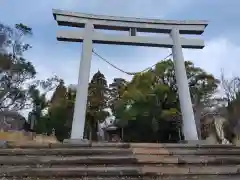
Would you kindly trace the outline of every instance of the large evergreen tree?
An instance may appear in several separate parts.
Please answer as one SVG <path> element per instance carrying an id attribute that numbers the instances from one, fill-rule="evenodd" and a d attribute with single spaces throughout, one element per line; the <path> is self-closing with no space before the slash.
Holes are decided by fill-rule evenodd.
<path id="1" fill-rule="evenodd" d="M 103 122 L 109 114 L 107 110 L 105 109 L 108 107 L 108 103 L 109 93 L 107 82 L 104 75 L 99 71 L 98 72 L 94 74 L 90 83 L 89 82 L 88 97 L 87 111 L 86 120 L 87 118 L 86 126 L 88 126 L 89 132 L 89 136 L 88 138 L 92 140 L 96 140 L 97 138 L 97 127 L 98 123 Z"/>

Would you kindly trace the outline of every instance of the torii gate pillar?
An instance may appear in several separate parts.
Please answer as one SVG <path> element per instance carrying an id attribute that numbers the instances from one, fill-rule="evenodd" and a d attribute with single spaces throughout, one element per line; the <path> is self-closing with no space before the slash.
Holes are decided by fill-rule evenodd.
<path id="1" fill-rule="evenodd" d="M 194 34 L 198 35 L 203 33 L 207 23 L 206 21 L 171 21 L 146 19 L 106 16 L 100 16 L 57 10 L 53 10 L 54 17 L 58 24 L 59 25 L 79 27 L 84 28 L 83 31 L 75 31 L 71 32 L 67 31 L 57 31 L 57 39 L 61 41 L 79 42 L 83 42 L 82 55 L 79 72 L 77 92 L 72 127 L 71 139 L 83 139 L 86 112 L 88 89 L 93 43 L 127 45 L 142 46 L 159 47 L 172 48 L 175 70 L 183 122 L 183 131 L 185 140 L 198 140 L 196 125 L 193 112 L 191 99 L 188 85 L 188 81 L 185 68 L 182 48 L 189 48 L 200 49 L 204 47 L 204 41 L 197 39 L 187 39 L 180 36 L 180 34 Z M 169 33 L 170 37 L 161 38 L 137 36 L 137 32 Z M 93 29 L 117 30 L 122 31 L 128 31 L 130 32 L 128 36 L 107 34 L 96 32 Z"/>
<path id="2" fill-rule="evenodd" d="M 183 131 L 185 139 L 186 140 L 198 140 L 198 135 L 196 125 L 196 123 L 194 119 L 194 113 L 193 111 L 191 98 L 189 89 L 184 60 L 181 44 L 180 39 L 179 30 L 175 28 L 173 28 L 171 32 L 171 35 L 173 42 L 172 52 L 174 63 L 176 80 L 177 82 L 179 96 L 180 102 L 180 106 L 183 119 Z"/>
<path id="3" fill-rule="evenodd" d="M 83 41 L 82 48 L 82 52 L 79 70 L 76 98 L 74 110 L 72 126 L 71 139 L 83 139 L 85 122 L 86 111 L 86 107 L 88 94 L 88 88 L 90 72 L 91 67 L 92 51 L 93 46 L 92 39 L 92 34 L 94 29 L 92 24 L 88 23 L 85 28 L 84 31 L 85 37 Z"/>

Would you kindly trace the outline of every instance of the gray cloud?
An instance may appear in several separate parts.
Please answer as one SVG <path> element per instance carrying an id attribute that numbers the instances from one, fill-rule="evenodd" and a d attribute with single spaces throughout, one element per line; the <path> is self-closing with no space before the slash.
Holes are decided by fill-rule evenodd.
<path id="1" fill-rule="evenodd" d="M 130 0 L 87 0 L 43 0 L 39 1 L 25 0 L 18 1 L 12 0 L 5 1 L 1 2 L 1 9 L 0 13 L 6 21 L 13 23 L 20 22 L 27 22 L 33 25 L 40 24 L 46 24 L 50 21 L 52 21 L 52 8 L 84 12 L 87 13 L 104 14 L 108 15 L 127 16 L 133 16 L 149 18 L 152 17 L 159 18 L 163 17 L 167 14 L 172 12 L 176 12 L 183 9 L 189 5 L 192 4 L 192 0 L 182 0 L 181 2 L 177 0 L 166 0 L 162 1 L 156 0 Z"/>

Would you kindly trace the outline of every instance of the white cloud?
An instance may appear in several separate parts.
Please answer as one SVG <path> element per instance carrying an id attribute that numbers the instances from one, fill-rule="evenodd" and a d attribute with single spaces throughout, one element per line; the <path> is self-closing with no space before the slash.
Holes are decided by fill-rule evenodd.
<path id="1" fill-rule="evenodd" d="M 240 67 L 240 60 L 239 62 L 238 58 L 240 55 L 240 46 L 237 44 L 235 44 L 225 37 L 217 37 L 219 38 L 211 39 L 212 40 L 206 42 L 206 47 L 202 50 L 197 50 L 199 51 L 193 50 L 194 51 L 188 50 L 184 51 L 185 55 L 185 59 L 192 60 L 196 65 L 201 67 L 207 71 L 214 74 L 215 76 L 219 77 L 221 73 L 221 69 L 223 69 L 227 77 L 238 76 L 240 76 L 239 65 Z"/>

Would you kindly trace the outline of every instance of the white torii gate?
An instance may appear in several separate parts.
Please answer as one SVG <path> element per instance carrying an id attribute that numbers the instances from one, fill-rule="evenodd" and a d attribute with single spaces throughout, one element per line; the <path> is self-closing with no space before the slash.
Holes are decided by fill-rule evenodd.
<path id="1" fill-rule="evenodd" d="M 157 47 L 172 48 L 172 51 L 180 101 L 180 104 L 183 121 L 183 131 L 185 140 L 198 140 L 198 138 L 192 105 L 184 62 L 182 48 L 202 49 L 204 46 L 204 42 L 199 39 L 187 39 L 179 35 L 182 34 L 190 34 L 201 35 L 208 24 L 206 21 L 182 21 L 147 19 L 121 17 L 93 15 L 59 10 L 58 10 L 53 10 L 54 18 L 60 26 L 70 26 L 82 28 L 82 31 L 57 31 L 57 39 L 60 41 L 79 42 L 83 42 L 82 50 L 82 54 L 78 78 L 78 83 L 75 106 L 72 126 L 71 139 L 83 139 L 87 100 L 89 79 L 90 73 L 92 53 L 93 43 L 107 44 L 140 46 Z M 129 35 L 115 35 L 95 32 L 94 29 L 114 30 L 123 31 L 129 31 Z M 137 32 L 167 33 L 171 36 L 168 37 L 149 37 L 137 36 Z"/>

